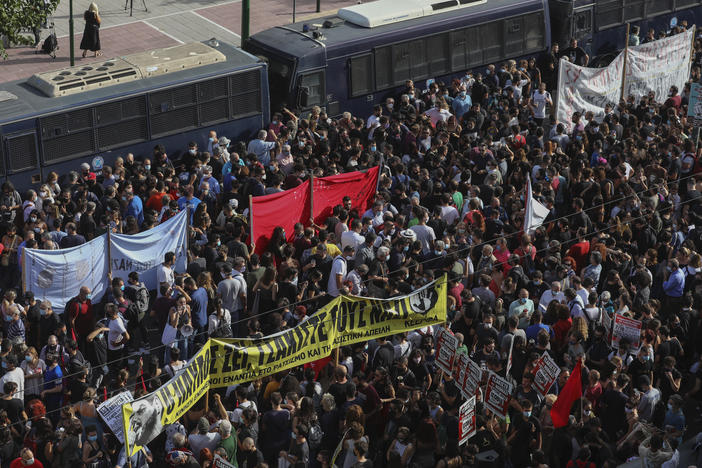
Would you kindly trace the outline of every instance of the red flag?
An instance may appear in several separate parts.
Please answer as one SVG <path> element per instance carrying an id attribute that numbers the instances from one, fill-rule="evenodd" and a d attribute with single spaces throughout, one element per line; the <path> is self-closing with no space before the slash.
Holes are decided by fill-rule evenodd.
<path id="1" fill-rule="evenodd" d="M 566 384 L 552 407 L 550 414 L 555 428 L 567 426 L 572 405 L 576 401 L 582 396 L 581 367 L 581 360 L 578 361 Z"/>
<path id="2" fill-rule="evenodd" d="M 294 234 L 294 225 L 299 222 L 303 223 L 305 226 L 309 225 L 310 211 L 310 200 L 309 179 L 297 187 L 281 192 L 252 198 L 252 211 L 253 217 L 252 238 L 255 243 L 255 253 L 262 254 L 265 250 L 275 227 L 280 226 L 284 229 L 288 241 L 292 241 Z"/>
<path id="3" fill-rule="evenodd" d="M 380 167 L 376 166 L 364 172 L 359 171 L 344 173 L 326 177 L 314 178 L 313 183 L 314 198 L 313 215 L 316 224 L 321 225 L 331 216 L 333 207 L 342 203 L 344 196 L 350 196 L 352 204 L 352 209 L 356 209 L 360 216 L 371 207 L 374 200 L 380 171 Z"/>

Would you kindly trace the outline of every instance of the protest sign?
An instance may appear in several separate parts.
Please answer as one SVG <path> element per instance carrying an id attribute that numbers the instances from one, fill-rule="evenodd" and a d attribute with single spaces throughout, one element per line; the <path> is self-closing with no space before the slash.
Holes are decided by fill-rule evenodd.
<path id="1" fill-rule="evenodd" d="M 213 357 L 210 382 L 214 389 L 257 379 L 328 356 L 333 349 L 427 326 L 439 324 L 446 321 L 446 294 L 447 282 L 445 276 L 407 295 L 385 300 L 351 296 L 339 296 L 320 309 L 307 320 L 290 329 L 259 339 L 211 339 Z"/>
<path id="2" fill-rule="evenodd" d="M 436 337 L 435 364 L 446 373 L 453 373 L 453 364 L 457 346 L 458 346 L 458 340 L 450 330 L 442 326 L 438 331 Z"/>
<path id="3" fill-rule="evenodd" d="M 596 120 L 601 121 L 605 114 L 605 104 L 617 105 L 621 94 L 621 87 L 624 63 L 624 54 L 620 53 L 606 68 L 587 68 L 576 65 L 564 59 L 560 59 L 558 78 L 557 120 L 566 127 L 567 133 L 572 131 L 572 116 L 575 111 L 583 114 L 588 111 L 592 111 Z"/>
<path id="4" fill-rule="evenodd" d="M 506 417 L 509 403 L 512 391 L 512 384 L 492 371 L 490 371 L 487 383 L 485 395 L 485 406 L 496 415 L 503 419 Z"/>
<path id="5" fill-rule="evenodd" d="M 641 321 L 629 318 L 621 314 L 615 314 L 614 319 L 614 323 L 612 333 L 612 340 L 611 344 L 612 348 L 618 349 L 620 341 L 625 338 L 629 340 L 630 344 L 629 351 L 636 351 L 640 346 L 640 340 L 642 325 Z"/>
<path id="6" fill-rule="evenodd" d="M 474 394 L 459 408 L 459 446 L 464 444 L 475 434 L 477 429 L 476 424 L 476 397 Z"/>
<path id="7" fill-rule="evenodd" d="M 536 362 L 532 372 L 534 375 L 534 386 L 539 393 L 543 396 L 545 396 L 559 375 L 560 369 L 556 362 L 553 359 L 548 352 L 544 351 L 541 357 Z"/>
<path id="8" fill-rule="evenodd" d="M 698 83 L 692 83 L 690 93 L 687 117 L 688 115 L 688 123 L 697 127 L 702 126 L 702 85 Z"/>
<path id="9" fill-rule="evenodd" d="M 628 48 L 624 80 L 624 99 L 632 95 L 637 103 L 641 97 L 646 96 L 652 91 L 655 96 L 655 100 L 660 103 L 664 103 L 668 96 L 670 87 L 675 85 L 681 93 L 689 77 L 690 63 L 690 55 L 692 51 L 692 40 L 694 33 L 694 28 L 684 32 L 651 42 Z"/>
<path id="10" fill-rule="evenodd" d="M 131 392 L 127 391 L 118 394 L 105 401 L 98 406 L 97 411 L 100 416 L 121 443 L 124 443 L 122 411 L 122 406 L 133 401 L 133 397 Z"/>
<path id="11" fill-rule="evenodd" d="M 465 375 L 463 381 L 462 391 L 466 397 L 469 397 L 476 394 L 476 392 L 479 387 L 482 380 L 482 375 L 483 371 L 479 365 L 472 360 L 468 359 L 467 365 L 464 371 Z"/>
<path id="12" fill-rule="evenodd" d="M 209 340 L 167 383 L 154 392 L 131 402 L 124 404 L 122 408 L 124 437 L 127 453 L 131 456 L 158 436 L 162 431 L 164 427 L 177 421 L 201 398 L 205 395 L 210 386 L 209 369 L 212 358 Z"/>
<path id="13" fill-rule="evenodd" d="M 453 375 L 456 387 L 463 393 L 466 398 L 470 397 L 470 395 L 465 393 L 464 386 L 465 388 L 465 379 L 467 375 L 468 365 L 470 360 L 467 354 L 463 353 L 457 353 L 454 362 L 454 366 Z"/>
<path id="14" fill-rule="evenodd" d="M 606 335 L 610 335 L 608 334 L 611 333 L 612 329 L 612 319 L 608 312 L 606 310 L 602 309 L 601 317 L 602 325 L 605 327 L 606 331 Z"/>

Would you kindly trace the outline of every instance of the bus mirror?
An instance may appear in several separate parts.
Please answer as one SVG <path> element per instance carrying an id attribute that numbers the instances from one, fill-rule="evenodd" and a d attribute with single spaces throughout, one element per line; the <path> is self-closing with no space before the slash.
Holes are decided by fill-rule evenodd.
<path id="1" fill-rule="evenodd" d="M 309 87 L 304 86 L 300 86 L 298 89 L 298 108 L 306 108 L 308 105 L 309 91 Z"/>

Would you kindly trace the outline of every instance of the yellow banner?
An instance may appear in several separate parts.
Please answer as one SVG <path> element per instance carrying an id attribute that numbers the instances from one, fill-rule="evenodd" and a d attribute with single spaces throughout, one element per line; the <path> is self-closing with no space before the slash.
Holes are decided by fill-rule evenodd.
<path id="1" fill-rule="evenodd" d="M 135 453 L 161 433 L 164 427 L 177 421 L 201 398 L 205 395 L 210 386 L 210 367 L 211 361 L 210 342 L 208 341 L 171 380 L 154 392 L 122 406 L 125 443 L 128 449 L 129 457 Z"/>
<path id="2" fill-rule="evenodd" d="M 295 327 L 261 339 L 210 339 L 213 360 L 210 370 L 210 384 L 212 388 L 224 387 L 250 381 L 329 356 L 333 349 L 423 327 L 446 322 L 446 306 L 447 283 L 446 276 L 421 288 L 409 295 L 385 300 L 342 296 L 336 298 L 304 322 Z"/>

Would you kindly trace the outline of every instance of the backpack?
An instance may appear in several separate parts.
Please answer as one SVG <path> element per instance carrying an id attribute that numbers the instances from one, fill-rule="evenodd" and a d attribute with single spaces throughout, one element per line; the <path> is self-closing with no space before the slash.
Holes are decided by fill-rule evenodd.
<path id="1" fill-rule="evenodd" d="M 59 49 L 57 38 L 55 33 L 51 33 L 45 40 L 42 45 L 41 49 L 43 53 L 50 55 L 54 58 L 56 57 L 55 51 Z"/>
<path id="2" fill-rule="evenodd" d="M 318 421 L 315 420 L 310 426 L 308 434 L 307 439 L 308 444 L 311 451 L 317 450 L 321 445 L 322 439 L 324 435 L 323 431 Z"/>
<path id="3" fill-rule="evenodd" d="M 138 321 L 141 322 L 149 311 L 150 298 L 150 294 L 148 290 L 143 283 L 139 283 L 138 285 L 129 289 L 131 293 L 129 298 L 136 308 L 138 312 Z"/>
<path id="4" fill-rule="evenodd" d="M 213 332 L 210 336 L 213 338 L 232 338 L 233 334 L 231 326 L 226 320 L 221 320 L 219 326 L 215 328 Z"/>

